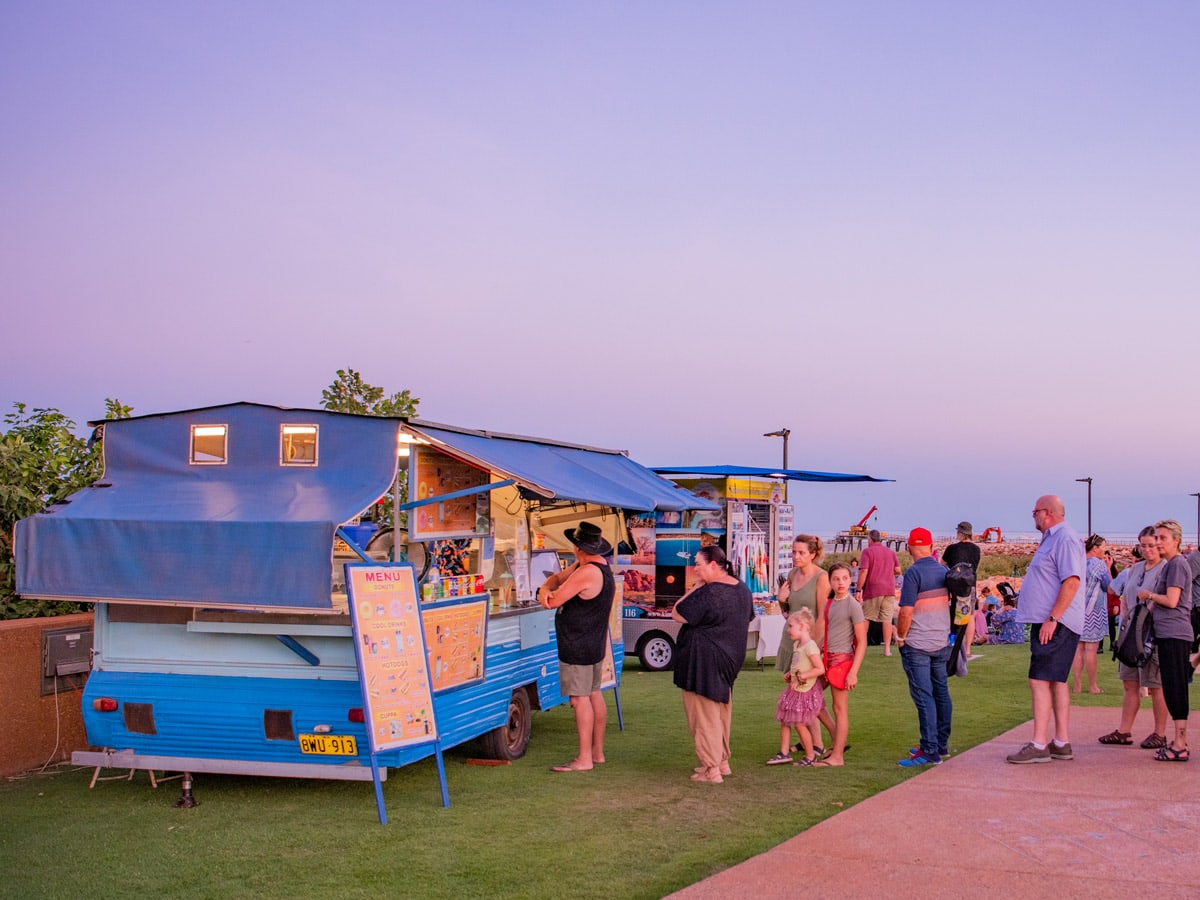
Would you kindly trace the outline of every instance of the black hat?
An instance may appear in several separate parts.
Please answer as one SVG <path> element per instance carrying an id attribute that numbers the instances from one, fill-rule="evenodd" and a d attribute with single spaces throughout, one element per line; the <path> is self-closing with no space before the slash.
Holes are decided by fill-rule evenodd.
<path id="1" fill-rule="evenodd" d="M 603 536 L 600 528 L 593 523 L 584 521 L 575 529 L 566 529 L 565 534 L 566 539 L 577 548 L 586 553 L 599 556 L 606 556 L 612 554 L 612 546 Z"/>

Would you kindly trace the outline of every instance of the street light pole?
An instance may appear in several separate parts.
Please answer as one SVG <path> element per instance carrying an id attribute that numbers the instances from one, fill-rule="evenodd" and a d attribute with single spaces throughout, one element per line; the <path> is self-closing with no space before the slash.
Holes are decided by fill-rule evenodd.
<path id="1" fill-rule="evenodd" d="M 1084 478 L 1076 478 L 1077 483 L 1087 483 L 1087 535 L 1090 537 L 1092 533 L 1092 486 L 1093 478 L 1089 476 Z"/>
<path id="2" fill-rule="evenodd" d="M 1200 550 L 1200 493 L 1193 493 L 1188 496 L 1197 497 L 1197 550 Z"/>
<path id="3" fill-rule="evenodd" d="M 787 472 L 787 436 L 792 433 L 791 428 L 780 428 L 780 431 L 769 431 L 762 436 L 765 438 L 780 438 L 784 439 L 784 472 Z M 784 502 L 787 503 L 787 480 L 785 477 L 784 482 Z"/>
<path id="4" fill-rule="evenodd" d="M 783 469 L 788 470 L 788 441 L 790 433 L 790 429 L 784 427 L 772 432 L 766 433 L 762 436 L 771 437 L 781 437 L 783 440 Z"/>

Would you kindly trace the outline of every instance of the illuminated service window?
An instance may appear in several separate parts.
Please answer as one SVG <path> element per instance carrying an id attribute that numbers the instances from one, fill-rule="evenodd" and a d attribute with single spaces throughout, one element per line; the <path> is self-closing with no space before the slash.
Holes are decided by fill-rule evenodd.
<path id="1" fill-rule="evenodd" d="M 191 441 L 190 464 L 225 464 L 227 460 L 227 433 L 228 429 L 226 425 L 192 425 L 191 430 Z"/>
<path id="2" fill-rule="evenodd" d="M 282 466 L 313 466 L 317 464 L 317 448 L 318 426 L 309 425 L 286 424 L 281 426 L 281 441 L 280 460 Z"/>

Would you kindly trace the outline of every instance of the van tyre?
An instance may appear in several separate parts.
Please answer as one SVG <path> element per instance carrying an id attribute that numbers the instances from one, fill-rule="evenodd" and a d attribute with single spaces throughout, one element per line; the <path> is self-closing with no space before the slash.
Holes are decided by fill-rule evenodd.
<path id="1" fill-rule="evenodd" d="M 512 761 L 523 757 L 527 749 L 530 738 L 532 721 L 531 716 L 532 708 L 528 692 L 523 686 L 513 691 L 510 699 L 506 723 L 482 736 L 481 742 L 486 758 Z"/>
<path id="2" fill-rule="evenodd" d="M 638 647 L 638 656 L 644 668 L 650 671 L 663 671 L 671 668 L 674 660 L 674 643 L 667 635 L 661 632 L 654 632 L 645 636 Z"/>

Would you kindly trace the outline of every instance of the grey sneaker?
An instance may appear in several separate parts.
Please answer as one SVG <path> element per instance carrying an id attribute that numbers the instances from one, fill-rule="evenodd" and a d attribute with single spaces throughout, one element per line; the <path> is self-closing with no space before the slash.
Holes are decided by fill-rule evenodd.
<path id="1" fill-rule="evenodd" d="M 1051 741 L 1047 749 L 1052 760 L 1073 760 L 1073 755 L 1072 747 L 1069 742 L 1060 746 Z"/>
<path id="2" fill-rule="evenodd" d="M 1042 763 L 1051 761 L 1051 751 L 1049 746 L 1043 749 L 1036 748 L 1032 742 L 1025 744 L 1018 752 L 1008 755 L 1006 758 L 1008 763 L 1019 764 Z"/>

